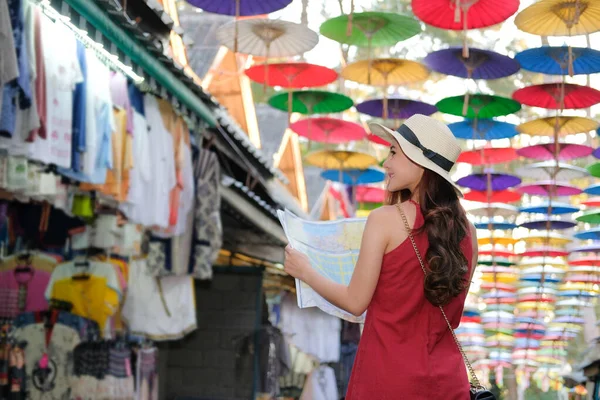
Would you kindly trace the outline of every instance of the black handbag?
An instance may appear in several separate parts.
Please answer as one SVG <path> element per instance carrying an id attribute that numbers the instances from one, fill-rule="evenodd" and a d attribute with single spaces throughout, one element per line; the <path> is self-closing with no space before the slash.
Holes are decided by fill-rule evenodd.
<path id="1" fill-rule="evenodd" d="M 496 397 L 481 384 L 478 379 L 473 368 L 470 363 L 460 343 L 457 338 L 453 329 L 444 311 L 442 306 L 439 306 L 440 310 L 456 344 L 462 356 L 471 377 L 470 384 L 470 400 L 496 400 Z M 412 230 L 402 209 L 400 204 L 395 204 L 400 213 L 404 222 L 409 237 L 424 274 L 427 275 L 427 271 L 418 249 L 416 243 L 412 234 Z"/>

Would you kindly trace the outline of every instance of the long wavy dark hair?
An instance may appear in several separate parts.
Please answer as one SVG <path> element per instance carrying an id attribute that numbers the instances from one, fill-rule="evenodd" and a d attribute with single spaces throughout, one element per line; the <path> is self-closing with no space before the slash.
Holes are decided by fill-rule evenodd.
<path id="1" fill-rule="evenodd" d="M 470 229 L 466 214 L 459 201 L 457 193 L 451 184 L 432 171 L 426 169 L 418 186 L 420 208 L 424 217 L 424 225 L 415 232 L 426 232 L 429 240 L 429 247 L 426 253 L 425 258 L 429 269 L 424 286 L 424 292 L 427 299 L 434 305 L 446 305 L 468 287 L 468 280 L 466 276 L 468 271 L 468 261 L 460 247 L 462 241 L 467 235 Z M 410 199 L 411 193 L 407 190 L 388 192 L 387 203 L 392 205 Z"/>

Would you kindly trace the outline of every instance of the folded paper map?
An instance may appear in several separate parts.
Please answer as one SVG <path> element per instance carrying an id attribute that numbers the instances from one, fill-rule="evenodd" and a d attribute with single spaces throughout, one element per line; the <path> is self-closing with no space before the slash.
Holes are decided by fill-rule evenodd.
<path id="1" fill-rule="evenodd" d="M 366 218 L 356 218 L 331 221 L 310 221 L 301 219 L 287 209 L 284 211 L 278 209 L 278 215 L 290 245 L 295 249 L 307 255 L 311 262 L 312 267 L 322 275 L 327 277 L 340 284 L 348 285 L 352 276 L 358 256 Z M 364 322 L 364 315 L 357 317 L 329 303 L 306 284 L 296 279 L 296 289 L 299 308 L 316 307 L 327 313 L 352 322 Z"/>

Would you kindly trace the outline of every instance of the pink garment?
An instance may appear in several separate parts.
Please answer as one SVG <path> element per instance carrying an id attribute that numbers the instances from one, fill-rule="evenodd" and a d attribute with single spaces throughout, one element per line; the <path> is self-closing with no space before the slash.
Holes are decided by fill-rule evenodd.
<path id="1" fill-rule="evenodd" d="M 134 128 L 133 121 L 133 109 L 131 105 L 129 95 L 127 83 L 127 78 L 121 73 L 111 72 L 110 89 L 113 105 L 125 109 L 127 114 L 126 123 L 126 130 L 128 134 L 133 135 Z"/>
<path id="2" fill-rule="evenodd" d="M 12 269 L 6 271 L 0 272 L 0 305 L 0 317 L 6 317 L 13 318 L 22 312 L 42 311 L 48 309 L 48 304 L 44 294 L 50 280 L 50 273 L 33 269 L 29 272 L 19 272 Z M 23 309 L 19 307 L 19 290 L 21 286 L 24 290 L 25 301 Z"/>

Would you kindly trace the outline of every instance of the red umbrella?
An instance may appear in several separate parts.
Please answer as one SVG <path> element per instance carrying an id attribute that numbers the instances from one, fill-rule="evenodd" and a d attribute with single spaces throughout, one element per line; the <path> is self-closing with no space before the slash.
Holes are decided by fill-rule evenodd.
<path id="1" fill-rule="evenodd" d="M 390 146 L 390 143 L 386 141 L 380 137 L 376 135 L 372 134 L 368 134 L 367 137 L 368 140 L 374 143 L 382 145 L 388 147 Z"/>
<path id="2" fill-rule="evenodd" d="M 466 151 L 461 153 L 457 161 L 473 165 L 488 165 L 509 162 L 515 160 L 517 157 L 516 149 L 510 148 L 484 148 L 477 150 Z"/>
<path id="3" fill-rule="evenodd" d="M 361 203 L 380 203 L 384 202 L 386 194 L 385 190 L 380 188 L 369 186 L 356 186 L 356 200 Z"/>
<path id="4" fill-rule="evenodd" d="M 285 88 L 302 88 L 323 86 L 333 82 L 338 78 L 337 72 L 329 68 L 323 66 L 301 62 L 292 62 L 288 63 L 264 64 L 252 66 L 245 71 L 246 75 L 253 81 L 273 87 L 278 86 Z"/>
<path id="5" fill-rule="evenodd" d="M 477 29 L 487 27 L 498 24 L 506 20 L 518 10 L 519 6 L 519 0 L 505 0 L 501 1 L 493 0 L 412 0 L 412 11 L 418 18 L 427 24 L 443 29 L 450 30 L 460 30 Z M 465 42 L 463 49 L 463 56 L 468 58 L 468 49 Z"/>
<path id="6" fill-rule="evenodd" d="M 600 91 L 590 87 L 573 84 L 566 84 L 554 83 L 535 85 L 520 89 L 514 92 L 512 98 L 517 101 L 525 105 L 550 109 L 579 109 L 588 108 L 596 104 L 600 103 Z"/>
<path id="7" fill-rule="evenodd" d="M 520 193 L 509 190 L 504 190 L 492 192 L 490 197 L 488 199 L 488 195 L 487 191 L 480 191 L 472 190 L 464 194 L 464 198 L 465 200 L 481 202 L 488 203 L 486 202 L 509 203 L 516 202 L 520 200 L 522 196 Z"/>
<path id="8" fill-rule="evenodd" d="M 582 205 L 584 205 L 588 207 L 599 207 L 600 205 L 600 197 L 593 197 L 581 202 Z"/>
<path id="9" fill-rule="evenodd" d="M 366 130 L 359 124 L 344 120 L 326 117 L 319 118 L 309 118 L 300 120 L 292 124 L 290 128 L 299 135 L 313 141 L 325 143 L 345 143 L 350 141 L 361 140 L 366 136 Z"/>
<path id="10" fill-rule="evenodd" d="M 498 246 L 494 246 L 494 247 L 484 249 L 479 251 L 478 254 L 482 256 L 490 256 L 507 257 L 511 257 L 515 256 L 515 253 L 506 249 L 506 248 Z"/>
<path id="11" fill-rule="evenodd" d="M 519 254 L 520 257 L 562 257 L 566 256 L 570 253 L 563 249 L 546 246 L 542 246 L 540 247 L 536 247 L 528 249 L 524 252 Z"/>

